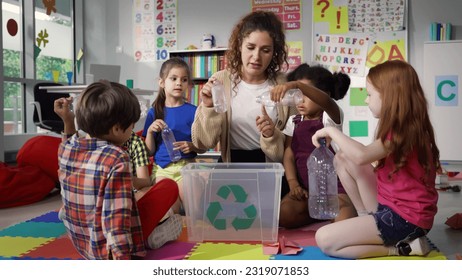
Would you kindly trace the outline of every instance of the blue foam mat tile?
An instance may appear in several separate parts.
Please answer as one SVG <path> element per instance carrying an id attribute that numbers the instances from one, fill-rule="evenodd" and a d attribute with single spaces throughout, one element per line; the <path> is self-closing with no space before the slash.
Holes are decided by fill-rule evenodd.
<path id="1" fill-rule="evenodd" d="M 26 222 L 40 222 L 57 223 L 62 223 L 62 222 L 58 217 L 58 211 L 52 211 L 42 215 L 29 220 Z"/>
<path id="2" fill-rule="evenodd" d="M 342 258 L 337 258 L 328 256 L 323 253 L 322 252 L 319 247 L 313 246 L 306 246 L 305 248 L 304 246 L 302 251 L 295 255 L 282 255 L 280 254 L 271 256 L 271 260 L 347 260 Z"/>

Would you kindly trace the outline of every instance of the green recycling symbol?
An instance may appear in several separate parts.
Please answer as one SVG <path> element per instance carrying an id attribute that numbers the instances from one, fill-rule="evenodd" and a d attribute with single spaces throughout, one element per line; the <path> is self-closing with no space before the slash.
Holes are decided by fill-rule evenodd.
<path id="1" fill-rule="evenodd" d="M 235 199 L 235 203 L 241 204 L 246 202 L 248 196 L 244 189 L 239 185 L 222 185 L 218 190 L 216 194 L 220 197 L 225 200 L 229 197 L 230 193 L 233 193 Z M 243 210 L 247 217 L 245 218 L 235 217 L 231 223 L 235 230 L 240 230 L 247 229 L 251 227 L 257 215 L 257 209 L 253 204 L 243 209 Z M 219 214 L 223 209 L 219 201 L 214 201 L 209 204 L 206 215 L 208 219 L 216 229 L 221 230 L 226 230 L 226 219 L 222 218 L 217 218 Z"/>

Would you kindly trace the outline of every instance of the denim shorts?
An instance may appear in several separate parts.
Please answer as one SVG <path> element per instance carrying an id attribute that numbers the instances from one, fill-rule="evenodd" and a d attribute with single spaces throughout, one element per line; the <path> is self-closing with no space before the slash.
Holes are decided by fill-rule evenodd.
<path id="1" fill-rule="evenodd" d="M 383 241 L 385 246 L 396 246 L 401 244 L 399 243 L 407 243 L 415 239 L 426 235 L 429 230 L 423 229 L 407 221 L 400 216 L 387 206 L 379 204 L 377 212 L 372 214 L 376 222 L 381 237 Z"/>

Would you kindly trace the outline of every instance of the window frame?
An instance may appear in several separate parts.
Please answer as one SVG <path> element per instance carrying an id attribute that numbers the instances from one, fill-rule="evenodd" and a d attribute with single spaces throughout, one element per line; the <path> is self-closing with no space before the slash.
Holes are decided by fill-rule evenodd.
<path id="1" fill-rule="evenodd" d="M 37 129 L 32 120 L 34 107 L 29 103 L 33 101 L 33 88 L 36 83 L 45 81 L 36 79 L 36 68 L 34 55 L 35 33 L 36 35 L 34 14 L 35 12 L 35 1 L 25 0 L 18 0 L 21 7 L 21 17 L 22 23 L 20 24 L 22 40 L 21 66 L 22 78 L 4 76 L 3 57 L 3 52 L 0 52 L 0 59 L 1 61 L 0 70 L 2 74 L 0 78 L 1 90 L 0 107 L 4 112 L 4 82 L 13 82 L 20 83 L 22 92 L 22 121 L 23 119 L 22 131 L 11 135 L 4 135 L 4 117 L 3 112 L 0 117 L 0 136 L 4 139 L 0 145 L 0 161 L 4 161 L 4 156 L 5 152 L 11 150 L 13 142 L 17 143 L 21 146 L 24 141 L 17 141 L 18 136 L 24 135 L 25 139 L 37 134 Z M 80 49 L 84 50 L 84 43 L 83 0 L 73 0 L 73 6 L 71 3 L 71 11 L 73 39 L 73 61 L 76 61 L 76 57 Z M 72 78 L 76 84 L 83 83 L 85 65 L 83 59 L 78 73 Z M 0 32 L 2 38 L 0 45 L 3 51 L 3 29 Z M 3 11 L 0 15 L 0 20 L 3 24 Z M 74 73 L 76 73 L 76 67 L 74 62 Z M 0 0 L 2 3 L 8 1 Z"/>

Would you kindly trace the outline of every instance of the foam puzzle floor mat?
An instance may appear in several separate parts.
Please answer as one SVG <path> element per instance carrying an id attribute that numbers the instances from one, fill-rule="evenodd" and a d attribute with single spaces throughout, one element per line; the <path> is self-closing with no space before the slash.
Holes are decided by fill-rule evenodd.
<path id="1" fill-rule="evenodd" d="M 145 260 L 343 260 L 325 255 L 316 245 L 314 237 L 316 230 L 324 224 L 321 223 L 295 230 L 279 229 L 279 235 L 303 248 L 296 254 L 290 255 L 274 254 L 270 255 L 264 254 L 263 245 L 258 243 L 226 242 L 189 242 L 185 227 L 178 240 L 168 243 L 156 250 L 148 250 Z M 29 220 L 11 226 L 0 231 L 0 260 L 83 260 L 82 256 L 76 251 L 67 235 L 65 227 L 58 217 L 58 211 L 52 211 Z M 447 260 L 445 256 L 435 248 L 425 257 L 418 256 L 406 257 L 389 257 L 371 258 L 371 260 L 402 260 L 406 259 L 419 260 Z"/>

